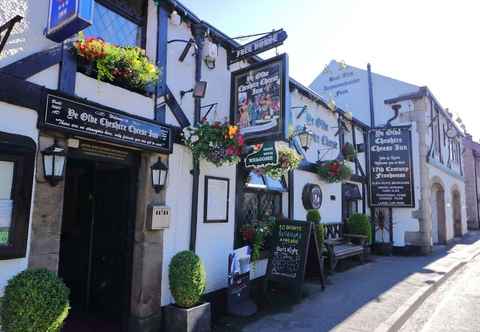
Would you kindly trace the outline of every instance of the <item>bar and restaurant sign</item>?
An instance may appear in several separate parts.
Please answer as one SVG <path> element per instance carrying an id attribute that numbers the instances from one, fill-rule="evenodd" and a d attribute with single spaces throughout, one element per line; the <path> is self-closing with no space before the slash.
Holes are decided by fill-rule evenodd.
<path id="1" fill-rule="evenodd" d="M 165 153 L 171 153 L 172 149 L 172 135 L 170 126 L 163 125 L 151 120 L 139 117 L 120 111 L 97 105 L 81 99 L 65 96 L 49 92 L 46 97 L 46 106 L 43 114 L 40 118 L 39 126 L 43 128 L 58 130 L 78 136 L 82 136 L 133 147 L 146 150 Z"/>
<path id="2" fill-rule="evenodd" d="M 278 164 L 278 151 L 275 142 L 265 142 L 267 143 L 257 144 L 253 146 L 253 152 L 247 155 L 245 159 L 245 168 L 263 168 L 270 165 L 274 166 Z"/>
<path id="3" fill-rule="evenodd" d="M 369 153 L 368 153 L 370 165 L 369 182 L 369 202 L 371 207 L 398 207 L 411 208 L 415 207 L 412 156 L 412 142 L 410 126 L 398 126 L 394 127 L 376 128 L 369 130 Z"/>
<path id="4" fill-rule="evenodd" d="M 231 108 L 230 113 L 231 123 L 237 125 L 248 143 L 264 142 L 266 140 L 285 140 L 286 136 L 285 119 L 285 112 L 287 103 L 288 71 L 287 56 L 284 54 L 242 69 L 232 73 L 231 102 Z"/>

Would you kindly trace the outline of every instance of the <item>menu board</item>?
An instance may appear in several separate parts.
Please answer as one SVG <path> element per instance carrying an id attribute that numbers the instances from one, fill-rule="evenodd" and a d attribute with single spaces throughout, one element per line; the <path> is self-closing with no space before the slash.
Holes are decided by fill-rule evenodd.
<path id="1" fill-rule="evenodd" d="M 370 206 L 375 207 L 400 207 L 411 208 L 415 207 L 413 179 L 412 149 L 411 134 L 410 126 L 400 126 L 396 127 L 376 128 L 369 130 L 369 160 L 370 164 L 369 183 L 369 198 Z"/>
<path id="2" fill-rule="evenodd" d="M 305 276 L 306 260 L 308 251 L 312 225 L 310 222 L 296 221 L 279 221 L 274 232 L 274 241 L 268 268 L 268 279 L 293 286 L 300 296 L 301 287 Z"/>

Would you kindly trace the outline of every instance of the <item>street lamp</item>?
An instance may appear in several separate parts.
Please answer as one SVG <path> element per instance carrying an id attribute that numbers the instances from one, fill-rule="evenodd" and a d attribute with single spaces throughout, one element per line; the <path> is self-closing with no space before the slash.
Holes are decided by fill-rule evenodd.
<path id="1" fill-rule="evenodd" d="M 154 189 L 156 193 L 158 193 L 165 187 L 168 171 L 168 167 L 162 162 L 160 158 L 159 157 L 158 161 L 151 166 L 151 176 L 152 186 Z"/>
<path id="2" fill-rule="evenodd" d="M 310 148 L 313 135 L 312 131 L 308 129 L 308 128 L 305 124 L 301 131 L 297 132 L 296 135 L 298 138 L 300 142 L 301 147 L 306 151 Z"/>
<path id="3" fill-rule="evenodd" d="M 63 179 L 64 175 L 64 168 L 66 156 L 65 149 L 59 146 L 55 140 L 53 145 L 49 147 L 42 151 L 43 166 L 45 179 L 53 186 L 55 186 Z"/>

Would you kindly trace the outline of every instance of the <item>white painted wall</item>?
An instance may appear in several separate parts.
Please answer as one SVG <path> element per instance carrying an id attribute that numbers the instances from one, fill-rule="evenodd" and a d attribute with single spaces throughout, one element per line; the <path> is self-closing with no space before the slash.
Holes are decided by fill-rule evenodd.
<path id="1" fill-rule="evenodd" d="M 13 134 L 23 135 L 32 138 L 37 144 L 39 132 L 36 127 L 37 119 L 37 114 L 35 111 L 2 102 L 0 102 L 0 112 L 2 120 L 0 123 L 0 131 Z M 30 242 L 30 231 L 29 233 L 26 257 L 22 258 L 6 260 L 0 260 L 0 297 L 3 296 L 4 288 L 10 278 L 27 268 Z M 31 214 L 33 210 L 33 195 L 32 193 Z M 33 192 L 35 189 L 35 180 L 33 183 Z M 31 216 L 30 214 L 29 226 L 31 222 Z"/>

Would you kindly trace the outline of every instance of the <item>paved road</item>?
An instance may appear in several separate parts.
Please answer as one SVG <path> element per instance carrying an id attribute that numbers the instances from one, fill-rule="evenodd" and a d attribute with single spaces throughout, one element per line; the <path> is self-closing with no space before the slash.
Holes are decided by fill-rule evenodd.
<path id="1" fill-rule="evenodd" d="M 424 303 L 406 323 L 402 328 L 401 332 L 480 332 L 480 257 L 477 256 L 474 260 L 469 263 L 459 271 L 435 291 Z"/>

